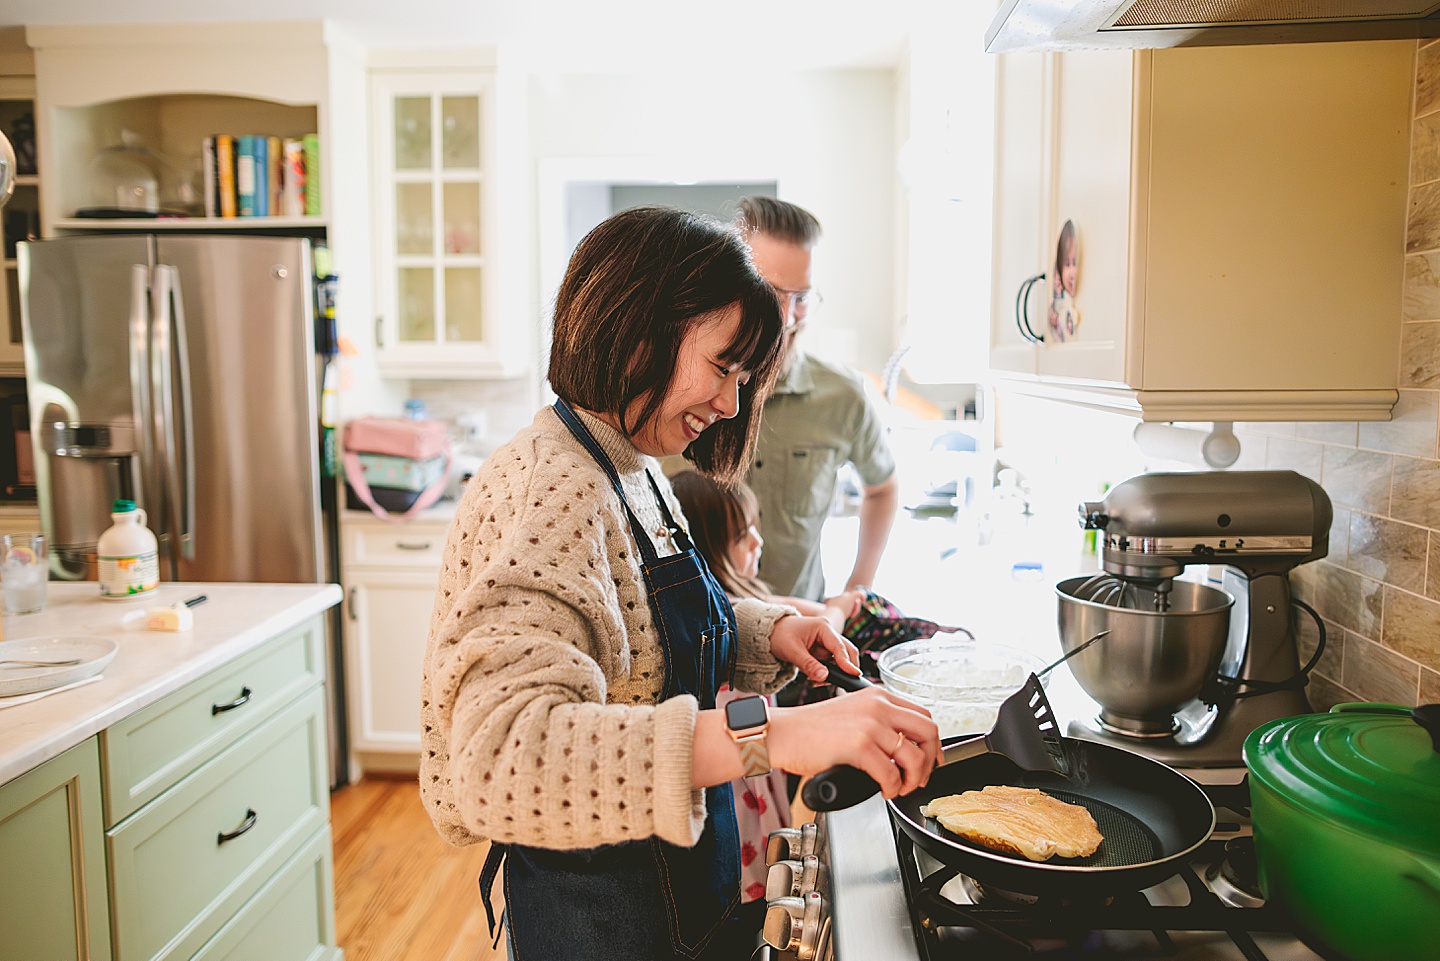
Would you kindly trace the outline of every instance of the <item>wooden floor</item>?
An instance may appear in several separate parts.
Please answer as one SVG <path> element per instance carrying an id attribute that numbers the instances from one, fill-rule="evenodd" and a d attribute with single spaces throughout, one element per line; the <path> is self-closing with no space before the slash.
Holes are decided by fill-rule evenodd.
<path id="1" fill-rule="evenodd" d="M 489 845 L 481 844 L 458 850 L 445 844 L 434 830 L 422 806 L 415 780 L 367 778 L 332 793 L 331 808 L 335 869 L 337 939 L 348 961 L 505 961 L 504 944 L 493 950 L 476 883 Z M 814 817 L 797 798 L 792 810 L 796 825 Z M 497 914 L 502 904 L 498 882 L 495 899 Z"/>
<path id="2" fill-rule="evenodd" d="M 496 953 L 491 947 L 477 881 L 488 845 L 456 849 L 442 842 L 423 809 L 415 780 L 367 778 L 331 794 L 331 812 L 335 867 L 337 939 L 349 961 L 504 961 L 504 943 Z"/>

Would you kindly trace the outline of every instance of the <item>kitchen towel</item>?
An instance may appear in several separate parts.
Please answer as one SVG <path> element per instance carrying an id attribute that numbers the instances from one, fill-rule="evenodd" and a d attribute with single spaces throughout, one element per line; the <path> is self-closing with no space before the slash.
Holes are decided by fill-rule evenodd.
<path id="1" fill-rule="evenodd" d="M 19 705 L 101 680 L 103 675 L 98 674 L 68 684 L 42 691 L 33 692 L 28 694 L 0 697 L 0 709 Z"/>

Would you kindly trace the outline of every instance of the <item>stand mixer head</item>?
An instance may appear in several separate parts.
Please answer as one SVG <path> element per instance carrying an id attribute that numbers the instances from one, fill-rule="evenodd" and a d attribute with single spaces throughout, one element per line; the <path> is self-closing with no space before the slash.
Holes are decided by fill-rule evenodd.
<path id="1" fill-rule="evenodd" d="M 1064 580 L 1057 587 L 1061 640 L 1066 651 L 1113 622 L 1118 634 L 1074 659 L 1072 669 L 1083 689 L 1102 706 L 1100 719 L 1072 724 L 1070 734 L 1113 743 L 1182 767 L 1239 767 L 1244 737 L 1262 722 L 1309 711 L 1291 624 L 1290 568 L 1327 555 L 1332 508 L 1323 488 L 1292 470 L 1139 474 L 1110 490 L 1103 500 L 1080 505 L 1081 526 L 1102 532 L 1101 575 Z M 1179 591 L 1172 580 L 1194 564 L 1225 565 L 1225 592 L 1183 582 Z M 1227 591 L 1235 596 L 1234 608 L 1223 602 Z"/>

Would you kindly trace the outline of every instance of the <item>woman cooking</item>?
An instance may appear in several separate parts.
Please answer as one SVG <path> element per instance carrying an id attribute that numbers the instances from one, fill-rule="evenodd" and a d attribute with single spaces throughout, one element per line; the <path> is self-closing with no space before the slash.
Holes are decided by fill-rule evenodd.
<path id="1" fill-rule="evenodd" d="M 746 958 L 758 933 L 737 921 L 739 854 L 729 781 L 779 768 L 803 775 L 848 763 L 872 775 L 888 798 L 924 785 L 940 754 L 936 725 L 922 709 L 876 690 L 800 707 L 767 709 L 762 698 L 742 699 L 716 711 L 715 692 L 727 681 L 748 691 L 773 692 L 799 669 L 819 680 L 829 659 L 855 675 L 855 650 L 823 620 L 751 598 L 731 603 L 695 552 L 656 458 L 683 453 L 697 468 L 725 482 L 742 474 L 779 360 L 781 320 L 774 295 L 750 263 L 747 247 L 732 229 L 678 210 L 641 207 L 620 213 L 595 228 L 575 250 L 555 302 L 549 381 L 559 400 L 490 457 L 468 485 L 447 541 L 424 667 L 421 795 L 436 827 L 450 843 L 493 842 L 481 888 L 488 888 L 502 855 L 511 954 L 517 959 Z"/>

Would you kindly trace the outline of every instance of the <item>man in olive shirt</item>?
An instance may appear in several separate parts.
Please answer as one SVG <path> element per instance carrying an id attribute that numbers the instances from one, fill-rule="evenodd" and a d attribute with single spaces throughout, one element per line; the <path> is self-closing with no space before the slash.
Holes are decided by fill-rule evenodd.
<path id="1" fill-rule="evenodd" d="M 863 485 L 858 542 L 854 564 L 842 590 L 871 585 L 897 512 L 898 492 L 894 461 L 878 414 L 865 394 L 863 379 L 853 372 L 804 353 L 796 341 L 820 299 L 811 286 L 811 252 L 821 233 L 817 219 L 799 206 L 764 196 L 741 199 L 737 220 L 746 231 L 756 265 L 778 295 L 786 321 L 784 371 L 764 409 L 755 460 L 746 480 L 759 498 L 764 546 L 760 563 L 760 576 L 777 594 L 822 600 L 825 594 L 820 547 L 821 530 L 833 502 L 840 468 L 847 462 L 855 466 Z"/>

